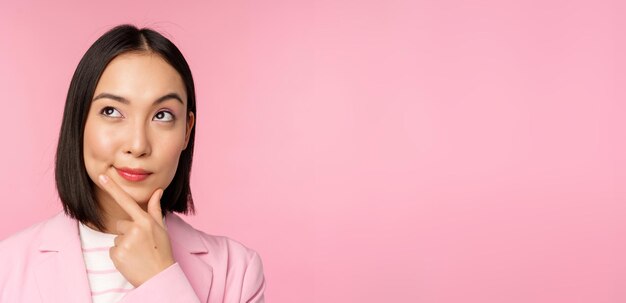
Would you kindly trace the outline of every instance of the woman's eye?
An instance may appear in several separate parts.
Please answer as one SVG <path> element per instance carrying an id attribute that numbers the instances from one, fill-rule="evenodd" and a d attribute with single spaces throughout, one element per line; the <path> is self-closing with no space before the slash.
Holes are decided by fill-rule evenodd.
<path id="1" fill-rule="evenodd" d="M 115 108 L 111 107 L 105 107 L 100 111 L 100 115 L 101 114 L 108 117 L 122 117 L 120 113 Z M 114 112 L 116 112 L 119 114 L 115 116 L 113 116 L 113 114 Z"/>
<path id="2" fill-rule="evenodd" d="M 167 111 L 159 111 L 155 116 L 155 118 L 159 119 L 159 121 L 169 122 L 174 120 L 174 115 L 171 113 Z M 169 117 L 168 116 L 170 117 L 168 118 L 165 117 Z M 165 119 L 163 119 L 163 118 L 167 118 Z"/>

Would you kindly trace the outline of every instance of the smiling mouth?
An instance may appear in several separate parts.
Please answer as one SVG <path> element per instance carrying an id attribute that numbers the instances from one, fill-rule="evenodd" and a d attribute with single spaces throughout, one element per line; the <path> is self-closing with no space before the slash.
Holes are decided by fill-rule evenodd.
<path id="1" fill-rule="evenodd" d="M 118 174 L 125 179 L 129 181 L 136 182 L 142 181 L 149 177 L 152 173 L 141 169 L 119 168 L 115 168 Z"/>

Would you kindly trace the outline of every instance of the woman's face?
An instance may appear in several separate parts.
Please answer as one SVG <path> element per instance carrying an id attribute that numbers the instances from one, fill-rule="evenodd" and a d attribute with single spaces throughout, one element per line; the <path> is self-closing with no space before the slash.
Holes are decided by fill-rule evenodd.
<path id="1" fill-rule="evenodd" d="M 165 189 L 174 178 L 181 152 L 186 148 L 194 121 L 193 113 L 186 111 L 187 97 L 184 84 L 178 72 L 158 55 L 145 53 L 127 53 L 118 56 L 109 63 L 98 82 L 88 114 L 84 131 L 84 161 L 88 175 L 96 185 L 96 196 L 99 202 L 109 199 L 105 191 L 101 189 L 97 178 L 99 174 L 106 174 L 118 184 L 136 201 L 144 206 L 157 188 Z M 125 174 L 119 170 L 136 169 L 145 170 L 147 174 Z"/>

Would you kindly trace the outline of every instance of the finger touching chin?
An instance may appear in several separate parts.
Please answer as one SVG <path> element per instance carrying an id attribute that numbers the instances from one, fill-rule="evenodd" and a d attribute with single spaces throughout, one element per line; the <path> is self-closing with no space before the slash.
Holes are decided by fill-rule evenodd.
<path id="1" fill-rule="evenodd" d="M 133 199 L 135 201 L 139 204 L 147 204 L 149 201 L 152 195 L 153 190 L 147 187 L 145 187 L 129 188 L 123 185 L 119 186 L 130 195 Z"/>

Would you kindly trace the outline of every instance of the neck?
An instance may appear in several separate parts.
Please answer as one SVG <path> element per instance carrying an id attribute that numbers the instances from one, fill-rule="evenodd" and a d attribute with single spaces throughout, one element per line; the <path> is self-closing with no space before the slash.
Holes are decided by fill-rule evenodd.
<path id="1" fill-rule="evenodd" d="M 132 221 L 132 218 L 126 212 L 109 194 L 105 193 L 97 193 L 97 201 L 101 210 L 103 214 L 103 222 L 105 229 L 101 232 L 119 235 L 121 234 L 117 229 L 117 222 L 122 220 L 125 221 Z M 147 212 L 147 203 L 137 203 L 143 210 Z M 90 223 L 87 225 L 93 229 L 98 230 L 97 228 Z"/>

